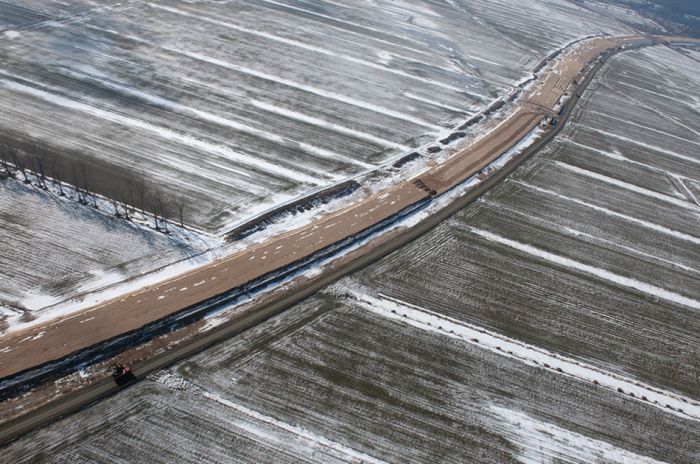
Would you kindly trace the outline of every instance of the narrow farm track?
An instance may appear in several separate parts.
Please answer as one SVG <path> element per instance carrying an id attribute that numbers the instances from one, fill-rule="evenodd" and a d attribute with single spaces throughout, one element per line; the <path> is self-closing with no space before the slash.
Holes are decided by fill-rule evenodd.
<path id="1" fill-rule="evenodd" d="M 342 240 L 353 237 L 372 226 L 388 219 L 409 207 L 430 197 L 431 189 L 441 194 L 461 183 L 499 157 L 535 128 L 542 116 L 529 109 L 534 105 L 551 109 L 591 61 L 605 52 L 627 43 L 638 41 L 637 37 L 599 38 L 569 48 L 541 78 L 531 86 L 521 100 L 526 106 L 521 105 L 496 127 L 445 162 L 431 167 L 427 174 L 394 185 L 344 209 L 331 213 L 317 221 L 271 238 L 267 241 L 186 274 L 83 311 L 0 338 L 0 379 L 58 359 L 143 326 L 298 262 Z M 415 186 L 417 180 L 423 180 L 428 189 Z"/>

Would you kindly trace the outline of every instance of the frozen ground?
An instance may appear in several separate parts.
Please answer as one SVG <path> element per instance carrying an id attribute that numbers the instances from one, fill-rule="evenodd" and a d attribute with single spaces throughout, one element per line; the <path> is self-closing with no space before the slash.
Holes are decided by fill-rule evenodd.
<path id="1" fill-rule="evenodd" d="M 500 462 L 654 462 L 693 462 L 700 437 L 696 422 L 667 413 L 663 409 L 541 367 L 529 365 L 471 342 L 411 326 L 378 314 L 351 301 L 327 296 L 315 297 L 250 332 L 190 360 L 88 410 L 39 431 L 3 450 L 5 456 L 14 462 L 112 462 L 116 460 L 135 462 Z"/>
<path id="2" fill-rule="evenodd" d="M 698 97 L 698 63 L 681 54 L 663 47 L 616 56 L 584 97 L 586 101 L 559 141 L 481 199 L 419 241 L 364 272 L 361 281 L 394 298 L 445 314 L 569 356 L 595 361 L 600 366 L 697 398 L 700 369 L 700 327 L 695 316 L 700 305 L 700 208 L 689 188 L 700 180 Z"/>
<path id="3" fill-rule="evenodd" d="M 516 0 L 464 2 L 345 2 L 260 0 L 220 2 L 12 1 L 0 1 L 0 144 L 31 139 L 43 143 L 47 169 L 51 170 L 54 158 L 63 159 L 62 179 L 71 183 L 81 176 L 75 161 L 82 161 L 90 188 L 104 194 L 135 199 L 140 178 L 164 199 L 185 198 L 185 221 L 196 227 L 220 233 L 279 203 L 375 167 L 433 140 L 443 131 L 511 91 L 547 54 L 573 40 L 592 34 L 629 32 L 625 27 L 564 1 L 522 3 Z M 78 286 L 96 288 L 158 267 L 182 256 L 176 241 L 168 245 L 161 235 L 132 231 L 144 239 L 141 246 L 123 246 L 124 241 L 86 232 L 77 242 L 74 232 L 83 226 L 54 220 L 35 226 L 50 231 L 53 240 L 47 243 L 41 230 L 24 231 L 21 248 L 5 254 L 0 303 L 36 309 L 72 295 Z M 36 200 L 25 210 L 10 196 L 2 199 L 13 216 L 12 224 L 0 229 L 0 242 L 8 246 L 20 239 L 10 236 L 18 225 L 35 223 L 36 216 L 96 218 L 84 228 L 98 231 L 107 223 L 128 231 L 131 227 L 82 210 L 83 206 Z M 50 274 L 26 264 L 37 261 L 52 266 Z"/>
<path id="4" fill-rule="evenodd" d="M 613 18 L 636 29 L 638 28 L 643 31 L 647 32 L 662 33 L 667 33 L 663 27 L 652 19 L 644 16 L 625 4 L 617 5 L 610 1 L 588 0 L 584 2 L 586 8 L 608 18 Z"/>
<path id="5" fill-rule="evenodd" d="M 8 24 L 0 49 L 0 97 L 4 101 L 0 129 L 20 140 L 30 135 L 47 143 L 59 157 L 90 159 L 90 174 L 99 180 L 114 166 L 136 171 L 169 196 L 187 195 L 192 224 L 214 230 L 236 223 L 279 202 L 369 169 L 433 138 L 438 131 L 456 123 L 505 93 L 549 52 L 577 38 L 598 33 L 625 33 L 628 29 L 565 1 L 529 2 L 506 0 L 498 2 L 347 2 L 258 0 L 221 2 L 146 1 L 81 3 L 71 6 L 29 4 L 36 9 L 8 16 Z M 0 8 L 11 9 L 22 2 L 3 2 Z"/>
<path id="6" fill-rule="evenodd" d="M 556 143 L 478 201 L 419 240 L 262 325 L 160 373 L 129 390 L 19 440 L 1 451 L 15 462 L 173 462 L 531 462 L 693 463 L 700 455 L 699 351 L 698 226 L 700 207 L 692 196 L 700 184 L 697 125 L 697 61 L 670 49 L 661 47 L 617 56 L 604 69 L 570 125 Z"/>
<path id="7" fill-rule="evenodd" d="M 13 180 L 0 180 L 0 229 L 4 232 L 0 243 L 0 304 L 11 305 L 0 310 L 0 330 L 13 323 L 29 321 L 36 316 L 36 311 L 54 303 L 64 295 L 79 293 L 121 281 L 128 277 L 141 273 L 145 269 L 155 269 L 199 252 L 197 242 L 178 241 L 85 206 L 78 206 L 59 197 Z"/>

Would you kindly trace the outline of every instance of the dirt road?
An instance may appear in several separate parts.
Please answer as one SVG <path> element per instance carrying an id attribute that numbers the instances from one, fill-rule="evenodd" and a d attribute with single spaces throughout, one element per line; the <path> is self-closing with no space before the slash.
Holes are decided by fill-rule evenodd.
<path id="1" fill-rule="evenodd" d="M 509 149 L 534 128 L 545 113 L 537 114 L 533 107 L 551 108 L 578 77 L 589 61 L 605 51 L 636 38 L 604 38 L 587 41 L 563 53 L 555 66 L 534 83 L 521 98 L 522 105 L 506 117 L 492 130 L 423 175 L 389 187 L 341 210 L 333 212 L 310 224 L 283 233 L 219 261 L 174 278 L 77 313 L 0 337 L 0 379 L 32 367 L 61 358 L 99 342 L 139 328 L 146 324 L 247 283 L 266 274 L 285 267 L 345 238 L 352 236 L 429 196 L 429 192 L 416 186 L 415 182 L 420 179 L 431 189 L 443 193 L 482 169 Z"/>

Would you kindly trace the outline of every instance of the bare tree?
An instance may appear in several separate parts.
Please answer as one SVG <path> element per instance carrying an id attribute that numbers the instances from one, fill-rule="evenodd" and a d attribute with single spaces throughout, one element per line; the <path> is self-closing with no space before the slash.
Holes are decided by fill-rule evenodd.
<path id="1" fill-rule="evenodd" d="M 117 198 L 120 198 L 119 202 L 123 212 L 123 217 L 128 220 L 132 220 L 131 219 L 129 210 L 128 195 L 129 194 L 123 193 Z"/>
<path id="2" fill-rule="evenodd" d="M 148 199 L 149 195 L 148 187 L 143 179 L 138 178 L 133 181 L 133 190 L 135 202 L 136 204 L 143 214 L 145 214 L 145 210 L 146 200 Z"/>
<path id="3" fill-rule="evenodd" d="M 82 186 L 81 179 L 81 172 L 78 163 L 72 163 L 71 168 L 72 182 L 73 186 L 78 202 L 82 204 L 86 204 L 87 202 L 83 196 Z"/>
<path id="4" fill-rule="evenodd" d="M 19 155 L 17 150 L 11 147 L 11 155 L 13 163 L 22 174 L 24 178 L 24 183 L 31 183 L 28 177 L 25 166 L 24 161 Z"/>
<path id="5" fill-rule="evenodd" d="M 163 208 L 164 203 L 159 193 L 152 196 L 151 204 L 152 202 L 152 212 L 154 220 L 154 225 L 156 230 L 160 231 L 160 214 Z"/>
<path id="6" fill-rule="evenodd" d="M 61 157 L 55 156 L 51 158 L 50 166 L 50 170 L 52 174 L 54 183 L 59 190 L 59 196 L 65 196 L 62 183 L 63 171 L 63 163 Z"/>
<path id="7" fill-rule="evenodd" d="M 163 231 L 164 233 L 168 233 L 168 222 L 166 218 L 169 214 L 170 210 L 170 204 L 164 200 L 163 195 L 159 192 L 152 193 L 152 206 L 155 226 L 156 230 Z"/>
<path id="8" fill-rule="evenodd" d="M 174 201 L 174 205 L 177 211 L 180 227 L 184 228 L 184 219 L 185 213 L 188 208 L 188 203 L 187 198 L 183 195 L 179 195 L 181 196 L 176 197 Z"/>
<path id="9" fill-rule="evenodd" d="M 116 217 L 122 217 L 130 219 L 127 204 L 129 200 L 129 193 L 126 181 L 122 182 L 115 182 L 107 186 L 106 195 L 110 200 L 114 209 L 114 213 Z"/>
<path id="10" fill-rule="evenodd" d="M 78 190 L 82 192 L 82 196 L 81 203 L 85 204 L 89 204 L 87 200 L 92 199 L 93 207 L 98 208 L 95 195 L 90 189 L 89 175 L 88 168 L 87 164 L 83 161 L 78 161 L 76 165 L 76 172 L 77 176 L 76 182 L 78 186 Z"/>
<path id="11" fill-rule="evenodd" d="M 46 184 L 46 177 L 44 167 L 44 163 L 42 154 L 36 154 L 35 158 L 38 176 L 40 186 L 45 190 L 49 189 Z"/>
<path id="12" fill-rule="evenodd" d="M 127 220 L 130 220 L 130 212 L 129 210 L 133 211 L 135 209 L 134 205 L 136 198 L 134 187 L 134 180 L 133 176 L 129 176 L 127 175 L 122 182 L 119 197 L 123 207 L 124 215 Z"/>
<path id="13" fill-rule="evenodd" d="M 116 217 L 120 217 L 122 216 L 119 209 L 119 202 L 112 196 L 110 196 L 110 199 L 114 209 L 114 214 Z"/>

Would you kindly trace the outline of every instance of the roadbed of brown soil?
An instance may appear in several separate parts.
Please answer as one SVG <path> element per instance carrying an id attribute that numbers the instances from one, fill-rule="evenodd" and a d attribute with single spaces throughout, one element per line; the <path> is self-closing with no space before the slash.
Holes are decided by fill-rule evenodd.
<path id="1" fill-rule="evenodd" d="M 431 189 L 443 193 L 478 172 L 509 149 L 536 126 L 543 116 L 532 111 L 532 105 L 551 108 L 592 60 L 605 51 L 629 41 L 634 38 L 602 38 L 584 42 L 568 50 L 521 98 L 522 103 L 493 129 L 463 149 L 451 155 L 446 161 L 431 167 L 427 173 L 391 186 L 345 208 L 329 213 L 317 221 L 286 232 L 212 263 L 177 277 L 85 310 L 0 337 L 0 379 L 65 356 L 140 327 L 249 282 L 261 276 L 289 265 L 345 238 L 350 237 L 428 197 Z M 415 184 L 421 179 L 429 189 L 421 188 Z"/>

